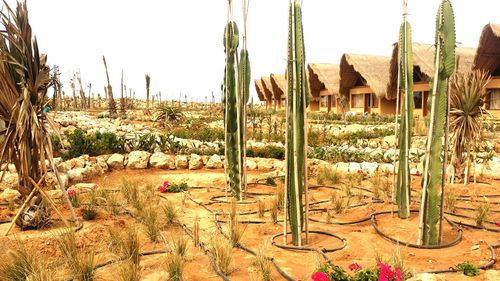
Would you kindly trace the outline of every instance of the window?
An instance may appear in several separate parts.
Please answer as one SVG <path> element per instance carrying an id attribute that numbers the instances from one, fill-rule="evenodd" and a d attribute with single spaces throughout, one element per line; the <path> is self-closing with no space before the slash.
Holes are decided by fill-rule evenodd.
<path id="1" fill-rule="evenodd" d="M 414 101 L 415 109 L 422 109 L 423 97 L 423 93 L 421 92 L 414 92 L 413 99 L 414 97 Z"/>
<path id="2" fill-rule="evenodd" d="M 374 108 L 378 108 L 379 106 L 379 98 L 375 95 L 377 94 L 372 94 L 372 107 Z"/>
<path id="3" fill-rule="evenodd" d="M 322 96 L 321 99 L 321 106 L 322 108 L 326 108 L 328 105 L 328 96 Z"/>
<path id="4" fill-rule="evenodd" d="M 364 108 L 364 94 L 356 94 L 351 96 L 351 107 L 354 108 Z"/>
<path id="5" fill-rule="evenodd" d="M 493 89 L 492 91 L 491 89 L 490 104 L 489 109 L 494 110 L 500 110 L 500 89 Z"/>

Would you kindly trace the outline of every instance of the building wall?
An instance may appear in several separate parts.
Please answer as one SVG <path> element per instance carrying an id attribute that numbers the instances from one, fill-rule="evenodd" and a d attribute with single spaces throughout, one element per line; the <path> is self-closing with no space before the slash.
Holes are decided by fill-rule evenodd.
<path id="1" fill-rule="evenodd" d="M 500 76 L 496 76 L 494 77 L 493 77 L 487 85 L 487 87 L 486 85 L 487 90 L 491 90 L 495 89 L 496 90 L 500 89 Z M 499 118 L 500 118 L 500 109 L 492 109 L 490 106 L 491 102 L 491 97 L 492 96 L 488 97 L 487 103 L 486 108 L 487 108 L 489 113 L 491 113 L 494 117 Z"/>
<path id="2" fill-rule="evenodd" d="M 396 103 L 397 103 L 396 99 L 392 100 L 388 100 L 385 98 L 380 98 L 380 110 L 379 114 L 382 115 L 395 115 L 396 113 Z"/>

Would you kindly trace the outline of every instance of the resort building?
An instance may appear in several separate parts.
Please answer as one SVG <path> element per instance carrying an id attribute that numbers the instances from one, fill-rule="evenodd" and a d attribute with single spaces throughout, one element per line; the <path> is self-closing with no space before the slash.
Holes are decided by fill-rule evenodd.
<path id="1" fill-rule="evenodd" d="M 270 74 L 272 89 L 274 97 L 275 108 L 280 109 L 285 105 L 287 92 L 287 83 L 285 74 Z"/>
<path id="2" fill-rule="evenodd" d="M 313 111 L 318 111 L 316 110 L 331 112 L 338 114 L 342 113 L 342 108 L 340 104 L 339 85 L 340 77 L 338 64 L 308 64 L 308 68 L 310 91 L 311 97 L 310 110 Z"/>

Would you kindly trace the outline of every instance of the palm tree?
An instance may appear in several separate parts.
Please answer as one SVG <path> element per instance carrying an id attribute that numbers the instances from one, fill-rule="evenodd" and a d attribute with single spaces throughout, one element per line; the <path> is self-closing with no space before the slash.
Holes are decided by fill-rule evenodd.
<path id="1" fill-rule="evenodd" d="M 24 213 L 15 221 L 23 227 L 37 228 L 44 224 L 50 216 L 34 183 L 43 184 L 44 175 L 48 173 L 47 161 L 59 180 L 58 174 L 54 162 L 50 131 L 58 132 L 54 123 L 43 110 L 49 104 L 48 89 L 54 86 L 54 82 L 51 78 L 46 55 L 40 54 L 36 38 L 32 38 L 32 31 L 28 19 L 28 13 L 26 3 L 18 3 L 15 12 L 4 2 L 4 10 L 0 12 L 0 17 L 3 27 L 0 36 L 0 119 L 5 122 L 6 128 L 0 131 L 4 139 L 0 152 L 0 164 L 13 163 L 18 171 L 19 181 L 18 190 L 28 203 L 27 209 L 20 211 Z M 67 204 L 70 204 L 65 192 L 64 192 Z M 65 186 L 60 185 L 63 191 Z"/>
<path id="2" fill-rule="evenodd" d="M 485 117 L 488 116 L 488 112 L 483 107 L 486 96 L 486 86 L 489 81 L 489 75 L 485 72 L 481 70 L 473 70 L 463 73 L 458 73 L 454 75 L 451 81 L 450 110 L 450 130 L 453 134 L 451 140 L 451 147 L 454 158 L 453 164 L 458 177 L 464 176 L 464 182 L 467 183 L 471 158 L 472 154 L 480 141 L 483 133 Z"/>

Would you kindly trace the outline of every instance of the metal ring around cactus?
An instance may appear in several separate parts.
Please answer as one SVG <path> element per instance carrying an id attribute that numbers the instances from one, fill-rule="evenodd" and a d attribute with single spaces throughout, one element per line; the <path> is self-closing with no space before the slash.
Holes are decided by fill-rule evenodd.
<path id="1" fill-rule="evenodd" d="M 395 238 L 391 237 L 383 232 L 377 225 L 376 216 L 386 214 L 390 214 L 392 211 L 386 211 L 382 212 L 378 212 L 371 215 L 371 223 L 376 232 L 381 236 L 387 240 L 399 245 L 408 246 L 406 247 L 421 249 L 439 249 L 448 248 L 456 245 L 462 241 L 463 230 L 456 224 L 452 221 L 445 217 L 444 217 L 449 224 L 457 228 L 458 234 L 456 238 L 452 241 L 448 243 L 439 245 L 420 245 L 414 244 L 399 240 Z M 420 211 L 415 210 L 409 211 L 413 213 L 417 213 Z"/>
<path id="2" fill-rule="evenodd" d="M 280 244 L 275 242 L 275 239 L 284 235 L 283 233 L 278 233 L 271 237 L 272 246 L 273 245 L 281 249 L 290 250 L 301 251 L 314 252 L 323 251 L 321 252 L 326 253 L 338 251 L 344 249 L 347 245 L 347 240 L 334 234 L 325 231 L 321 231 L 309 230 L 309 233 L 311 233 L 323 235 L 327 236 L 332 237 L 341 241 L 342 245 L 338 247 L 332 248 L 322 248 L 324 249 L 315 248 L 300 246 L 292 246 Z M 287 234 L 291 234 L 291 232 L 287 232 Z"/>

